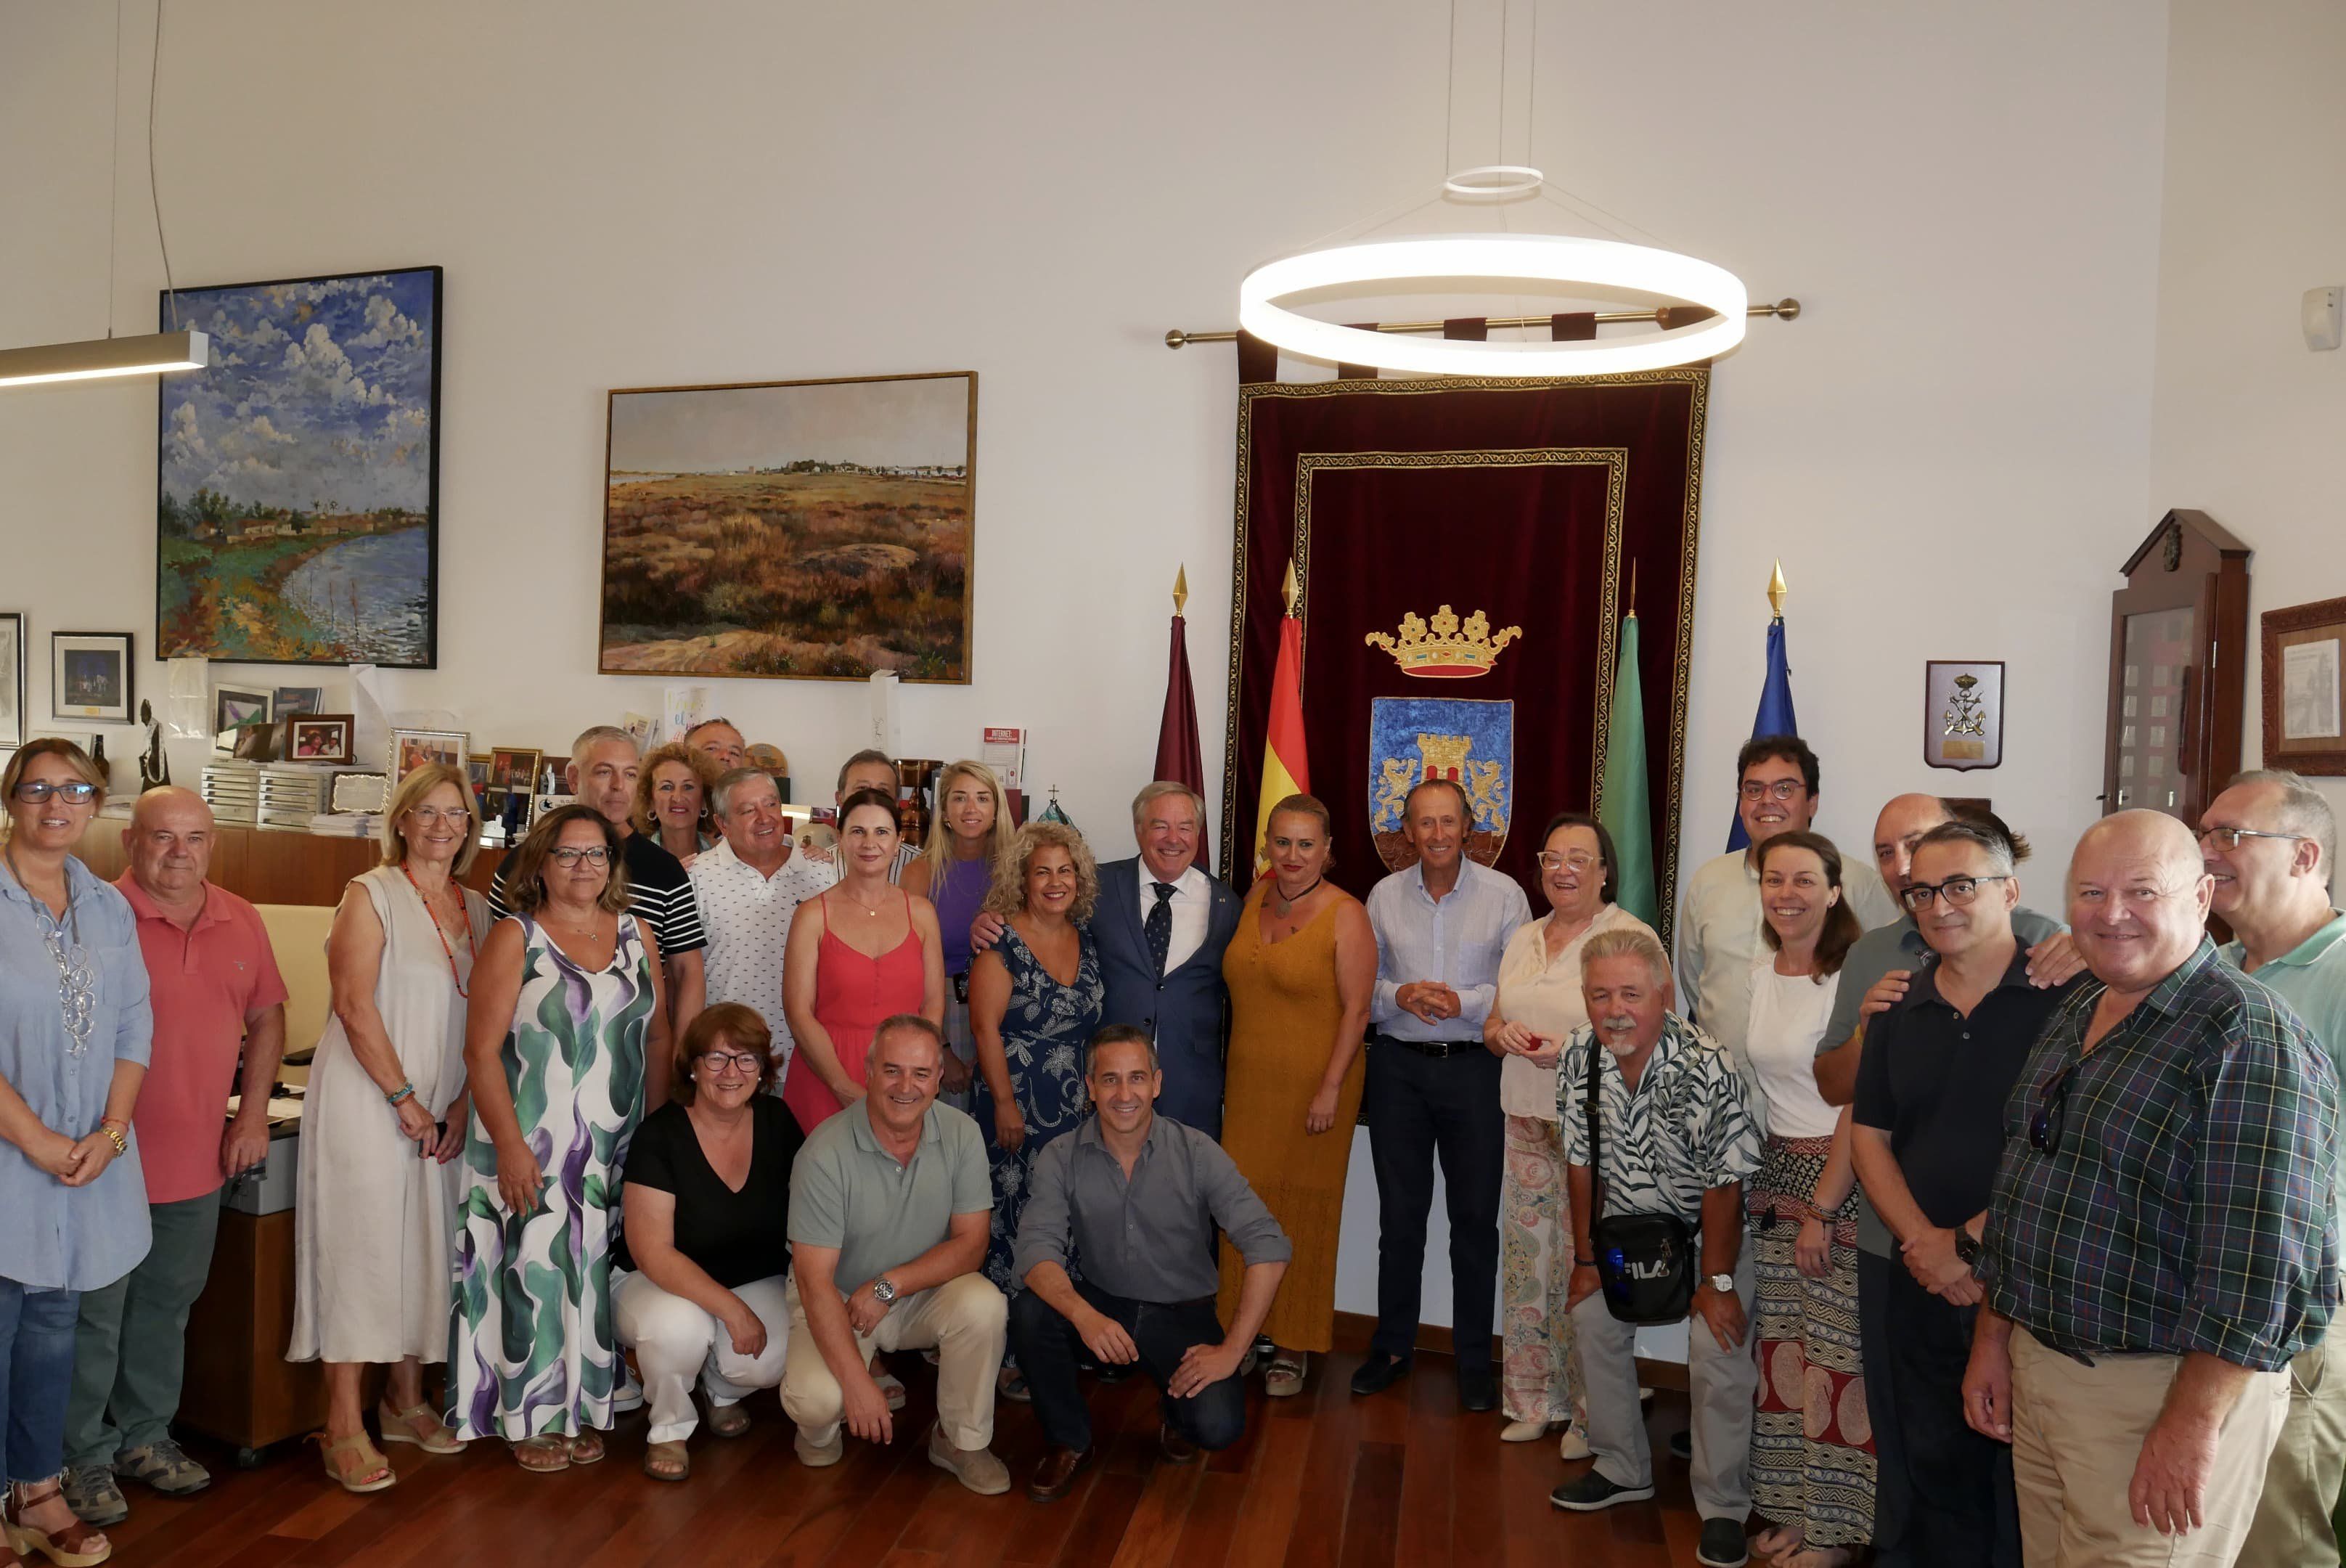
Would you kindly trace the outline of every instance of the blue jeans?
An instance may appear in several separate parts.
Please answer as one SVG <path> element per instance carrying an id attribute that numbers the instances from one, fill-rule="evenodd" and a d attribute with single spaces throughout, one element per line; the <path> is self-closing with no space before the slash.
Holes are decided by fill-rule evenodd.
<path id="1" fill-rule="evenodd" d="M 18 1282 L 0 1278 L 0 1410 L 5 1416 L 5 1457 L 7 1481 L 35 1482 L 56 1476 L 63 1469 L 63 1431 L 74 1361 L 74 1340 L 80 1293 L 70 1290 L 29 1290 Z"/>
<path id="2" fill-rule="evenodd" d="M 1077 1354 L 1085 1348 L 1071 1322 L 1031 1289 L 1022 1291 L 1010 1302 L 1008 1332 L 1037 1418 L 1049 1443 L 1080 1451 L 1090 1449 L 1093 1434 L 1086 1401 L 1077 1381 Z M 1075 1287 L 1090 1306 L 1126 1329 L 1138 1352 L 1140 1367 L 1164 1391 L 1191 1346 L 1219 1344 L 1224 1337 L 1213 1298 L 1172 1304 L 1146 1303 L 1117 1297 L 1085 1280 Z M 1219 1451 L 1243 1437 L 1246 1417 L 1245 1389 L 1235 1374 L 1183 1399 L 1163 1391 L 1160 1402 L 1164 1420 L 1199 1449 Z"/>

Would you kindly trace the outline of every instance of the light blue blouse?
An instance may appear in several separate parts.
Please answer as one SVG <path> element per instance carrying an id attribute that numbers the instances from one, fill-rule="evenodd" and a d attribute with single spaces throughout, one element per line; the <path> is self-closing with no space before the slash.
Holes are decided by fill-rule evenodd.
<path id="1" fill-rule="evenodd" d="M 61 995 L 61 974 L 48 936 L 59 922 L 0 865 L 0 1074 L 49 1128 L 78 1139 L 98 1127 L 117 1061 L 148 1063 L 152 1032 L 149 984 L 132 910 L 125 898 L 76 859 L 67 858 L 68 917 L 63 927 L 69 955 L 76 925 L 81 952 L 95 982 L 86 1047 L 76 1056 Z M 0 1139 L 0 1278 L 34 1288 L 96 1289 L 122 1278 L 146 1256 L 151 1239 L 145 1186 L 134 1131 L 126 1155 L 117 1157 L 87 1187 L 68 1187 L 11 1144 Z"/>

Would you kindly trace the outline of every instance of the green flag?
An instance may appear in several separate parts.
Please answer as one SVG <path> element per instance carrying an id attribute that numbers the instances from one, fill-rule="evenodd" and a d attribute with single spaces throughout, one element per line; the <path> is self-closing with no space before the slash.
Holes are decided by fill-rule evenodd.
<path id="1" fill-rule="evenodd" d="M 1599 818 L 1613 840 L 1618 861 L 1615 867 L 1616 903 L 1659 931 L 1660 922 L 1655 880 L 1645 731 L 1638 661 L 1638 622 L 1634 614 L 1623 619 L 1602 777 Z"/>

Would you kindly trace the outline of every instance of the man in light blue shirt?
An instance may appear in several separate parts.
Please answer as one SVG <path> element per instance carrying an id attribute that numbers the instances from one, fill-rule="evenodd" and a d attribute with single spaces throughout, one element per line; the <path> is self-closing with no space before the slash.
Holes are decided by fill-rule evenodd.
<path id="1" fill-rule="evenodd" d="M 2333 905 L 2330 886 L 2337 840 L 2334 814 L 2324 797 L 2294 772 L 2273 769 L 2242 773 L 2208 804 L 2201 817 L 2199 841 L 2205 869 L 2214 879 L 2212 911 L 2230 923 L 2237 939 L 2219 949 L 2222 958 L 2281 997 L 2314 1034 L 2346 1080 L 2346 918 Z M 2291 1364 L 2290 1412 L 2270 1460 L 2254 1521 L 2237 1561 L 2245 1568 L 2335 1568 L 2341 1558 L 2331 1522 L 2346 1471 L 2346 1358 L 2334 1376 L 2326 1372 L 2327 1341 L 2300 1352 Z M 2340 1161 L 2340 1199 L 2346 1199 L 2346 1161 Z"/>
<path id="2" fill-rule="evenodd" d="M 1351 1380 L 1354 1394 L 1374 1394 L 1402 1376 L 1413 1363 L 1436 1153 L 1447 1192 L 1456 1368 L 1461 1403 L 1475 1412 L 1495 1408 L 1496 1393 L 1489 1343 L 1494 1318 L 1504 1135 L 1499 1059 L 1484 1043 L 1482 1028 L 1495 998 L 1499 962 L 1510 935 L 1531 917 L 1525 894 L 1515 881 L 1466 858 L 1464 849 L 1474 818 L 1464 790 L 1451 780 L 1432 778 L 1415 786 L 1404 804 L 1404 830 L 1419 856 L 1418 864 L 1383 878 L 1372 891 L 1366 908 L 1379 948 L 1379 972 L 1372 1007 L 1363 1099 L 1380 1201 L 1378 1322 L 1367 1359 Z"/>

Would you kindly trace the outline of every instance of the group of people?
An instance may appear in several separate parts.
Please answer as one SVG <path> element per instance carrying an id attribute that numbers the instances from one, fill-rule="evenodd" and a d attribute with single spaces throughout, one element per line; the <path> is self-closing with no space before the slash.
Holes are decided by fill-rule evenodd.
<path id="1" fill-rule="evenodd" d="M 2328 893 L 2336 830 L 2320 795 L 2286 773 L 2244 774 L 2190 827 L 2147 811 L 2103 819 L 2077 844 L 2058 921 L 2021 904 L 2025 840 L 1991 815 L 1902 795 L 1880 812 L 1870 865 L 1815 832 L 1820 765 L 1795 737 L 1759 738 L 1738 758 L 1739 815 L 1750 840 L 1689 876 L 1671 952 L 1616 896 L 1617 847 L 1590 816 L 1556 816 L 1536 850 L 1539 898 L 1465 854 L 1474 808 L 1452 781 L 1422 780 L 1403 808 L 1413 861 L 1359 901 L 1332 883 L 1329 811 L 1306 794 L 1273 805 L 1259 876 L 1243 897 L 1204 871 L 1202 799 L 1160 780 L 1134 800 L 1135 855 L 1106 863 L 1064 822 L 1013 824 L 999 780 L 975 761 L 944 769 L 925 844 L 903 842 L 893 762 L 859 752 L 836 779 L 836 843 L 796 842 L 773 779 L 721 718 L 647 755 L 612 727 L 577 738 L 569 791 L 474 891 L 479 809 L 461 770 L 427 765 L 400 780 L 383 815 L 383 864 L 350 883 L 327 946 L 333 1008 L 305 1091 L 292 1358 L 326 1365 L 325 1469 L 353 1492 L 396 1483 L 380 1444 L 444 1453 L 494 1437 L 533 1472 L 597 1462 L 618 1412 L 648 1404 L 648 1474 L 684 1481 L 695 1433 L 739 1434 L 751 1391 L 777 1387 L 804 1464 L 837 1463 L 844 1436 L 889 1442 L 906 1391 L 879 1356 L 927 1350 L 938 1367 L 927 1457 L 980 1493 L 1013 1484 L 992 1443 L 996 1400 L 1031 1401 L 1047 1444 L 1026 1491 L 1045 1502 L 1068 1492 L 1094 1447 L 1079 1376 L 1140 1369 L 1162 1390 L 1162 1450 L 1180 1461 L 1242 1435 L 1248 1378 L 1284 1399 L 1333 1346 L 1335 1253 L 1354 1125 L 1366 1121 L 1379 1213 L 1376 1329 L 1350 1390 L 1371 1398 L 1413 1372 L 1436 1167 L 1446 1199 L 1459 1402 L 1588 1465 L 1550 1493 L 1559 1508 L 1596 1511 L 1653 1495 L 1634 1336 L 1595 1237 L 1600 1218 L 1670 1215 L 1689 1237 L 1690 1475 L 1703 1563 L 2336 1563 L 2329 1520 L 2346 1463 L 2346 1387 L 2324 1380 L 2321 1337 L 2338 1300 L 2338 1050 L 2346 1048 L 2346 924 Z M 208 1269 L 220 1182 L 263 1157 L 285 993 L 251 906 L 206 881 L 209 813 L 184 789 L 141 797 L 119 885 L 100 883 L 70 852 L 104 799 L 104 775 L 66 741 L 36 741 L 10 759 L 0 916 L 0 1135 L 11 1147 L 0 1249 L 11 1544 L 77 1568 L 103 1560 L 129 1480 L 173 1494 L 209 1479 L 170 1439 L 187 1314 Z M 370 1364 L 388 1369 L 372 1423 L 361 1395 Z"/>

